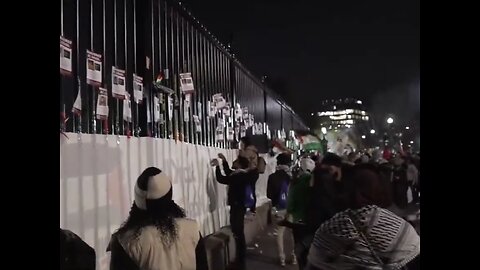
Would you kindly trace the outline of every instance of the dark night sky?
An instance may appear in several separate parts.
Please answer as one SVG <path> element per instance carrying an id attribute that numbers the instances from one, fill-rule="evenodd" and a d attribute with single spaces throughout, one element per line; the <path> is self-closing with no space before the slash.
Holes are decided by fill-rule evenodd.
<path id="1" fill-rule="evenodd" d="M 342 0 L 318 1 L 229 1 L 190 0 L 182 1 L 207 28 L 226 44 L 233 33 L 233 47 L 236 52 L 237 58 L 259 77 L 264 74 L 268 75 L 270 86 L 287 100 L 294 109 L 304 115 L 317 110 L 317 105 L 321 99 L 352 97 L 360 98 L 370 105 L 388 92 L 397 95 L 409 95 L 412 84 L 418 83 L 420 75 L 420 0 L 358 0 L 346 1 Z M 417 106 L 417 102 L 402 107 Z"/>

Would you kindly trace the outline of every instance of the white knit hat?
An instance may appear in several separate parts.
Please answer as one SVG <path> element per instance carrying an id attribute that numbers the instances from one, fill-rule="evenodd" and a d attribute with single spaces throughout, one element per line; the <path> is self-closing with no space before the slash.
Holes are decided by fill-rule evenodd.
<path id="1" fill-rule="evenodd" d="M 154 200 L 163 198 L 166 195 L 170 193 L 170 197 L 171 195 L 172 186 L 170 177 L 168 176 L 159 169 L 154 167 L 150 167 L 145 170 L 139 177 L 135 186 L 135 190 L 134 201 L 136 206 L 141 209 L 147 210 L 146 200 Z"/>
<path id="2" fill-rule="evenodd" d="M 300 160 L 300 167 L 303 171 L 307 172 L 307 171 L 311 172 L 313 171 L 315 167 L 315 163 L 312 159 L 308 157 L 305 157 Z"/>

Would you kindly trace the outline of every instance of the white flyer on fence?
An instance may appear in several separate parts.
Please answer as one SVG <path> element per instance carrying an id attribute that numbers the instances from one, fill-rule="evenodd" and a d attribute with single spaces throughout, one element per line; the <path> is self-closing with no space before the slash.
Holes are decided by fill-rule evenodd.
<path id="1" fill-rule="evenodd" d="M 160 107 L 159 98 L 155 96 L 154 99 L 154 122 L 156 123 L 160 121 Z"/>
<path id="2" fill-rule="evenodd" d="M 173 97 L 169 96 L 168 97 L 168 106 L 169 118 L 170 122 L 173 118 L 174 102 Z"/>
<path id="3" fill-rule="evenodd" d="M 126 91 L 125 95 L 125 99 L 123 101 L 123 117 L 124 121 L 130 122 L 131 124 L 132 120 L 131 103 L 131 99 L 129 94 Z"/>
<path id="4" fill-rule="evenodd" d="M 225 107 L 226 105 L 226 101 L 222 95 L 221 93 L 216 93 L 218 94 L 213 95 L 212 99 L 215 106 L 216 110 L 219 110 Z"/>
<path id="5" fill-rule="evenodd" d="M 208 117 L 211 117 L 209 118 L 215 117 L 217 111 L 216 107 L 213 103 L 209 101 L 207 105 L 208 105 Z"/>
<path id="6" fill-rule="evenodd" d="M 91 85 L 98 86 L 102 85 L 102 56 L 101 54 L 97 54 L 91 51 L 87 50 L 86 66 L 87 68 L 87 83 Z"/>
<path id="7" fill-rule="evenodd" d="M 97 101 L 96 115 L 97 119 L 99 119 L 103 120 L 108 118 L 109 111 L 108 102 L 108 94 L 107 89 L 103 88 L 100 87 Z"/>
<path id="8" fill-rule="evenodd" d="M 242 109 L 240 105 L 240 104 L 237 103 L 235 110 L 235 121 L 239 122 L 242 121 L 243 117 Z"/>
<path id="9" fill-rule="evenodd" d="M 249 117 L 249 114 L 248 109 L 249 108 L 245 107 L 242 109 L 243 119 L 243 120 L 247 121 Z"/>
<path id="10" fill-rule="evenodd" d="M 184 122 L 189 122 L 190 120 L 189 114 L 190 108 L 190 98 L 186 98 L 184 101 L 184 109 L 183 114 L 184 118 Z M 188 95 L 186 96 L 191 96 L 189 95 Z"/>
<path id="11" fill-rule="evenodd" d="M 123 99 L 125 98 L 125 70 L 122 70 L 115 67 L 112 67 L 112 94 L 114 98 Z"/>
<path id="12" fill-rule="evenodd" d="M 197 102 L 197 107 L 198 117 L 201 121 L 202 117 L 202 110 L 203 112 L 202 104 L 201 102 Z"/>
<path id="13" fill-rule="evenodd" d="M 241 125 L 240 130 L 240 137 L 244 137 L 246 136 L 246 132 L 247 128 L 245 125 Z"/>
<path id="14" fill-rule="evenodd" d="M 232 127 L 228 126 L 227 127 L 227 140 L 230 141 L 234 141 L 234 129 Z"/>
<path id="15" fill-rule="evenodd" d="M 228 104 L 226 104 L 224 108 L 223 106 L 223 115 L 227 116 L 228 118 L 231 114 L 231 112 L 230 105 Z"/>
<path id="16" fill-rule="evenodd" d="M 195 126 L 195 132 L 200 133 L 202 129 L 201 127 L 201 123 L 199 117 L 195 115 L 193 115 L 193 118 Z"/>
<path id="17" fill-rule="evenodd" d="M 215 134 L 217 135 L 215 137 L 217 142 L 220 142 L 224 141 L 224 127 L 220 125 L 216 128 Z"/>
<path id="18" fill-rule="evenodd" d="M 60 36 L 60 73 L 64 75 L 72 75 L 72 41 L 65 38 L 66 37 Z"/>
<path id="19" fill-rule="evenodd" d="M 133 79 L 134 95 L 134 99 L 136 103 L 141 104 L 143 101 L 143 78 L 134 74 L 133 75 Z"/>
<path id="20" fill-rule="evenodd" d="M 180 73 L 180 88 L 183 93 L 193 93 L 194 91 L 194 87 L 193 80 L 191 74 L 192 73 Z"/>

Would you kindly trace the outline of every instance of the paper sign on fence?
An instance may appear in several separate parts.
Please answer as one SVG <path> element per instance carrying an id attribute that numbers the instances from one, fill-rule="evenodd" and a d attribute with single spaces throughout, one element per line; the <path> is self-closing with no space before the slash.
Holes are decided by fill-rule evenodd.
<path id="1" fill-rule="evenodd" d="M 60 73 L 64 75 L 72 75 L 72 41 L 60 36 Z"/>

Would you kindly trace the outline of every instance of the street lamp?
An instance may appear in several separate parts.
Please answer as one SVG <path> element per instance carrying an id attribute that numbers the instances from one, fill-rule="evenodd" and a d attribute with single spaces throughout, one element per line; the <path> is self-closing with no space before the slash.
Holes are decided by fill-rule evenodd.
<path id="1" fill-rule="evenodd" d="M 371 129 L 370 132 L 370 134 L 375 134 L 376 131 L 373 129 Z"/>
<path id="2" fill-rule="evenodd" d="M 389 117 L 387 120 L 387 122 L 388 124 L 392 124 L 394 121 L 392 117 Z"/>

